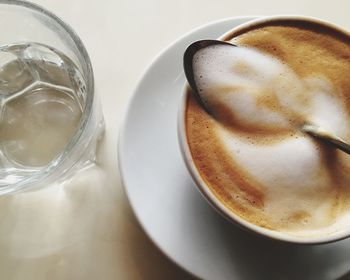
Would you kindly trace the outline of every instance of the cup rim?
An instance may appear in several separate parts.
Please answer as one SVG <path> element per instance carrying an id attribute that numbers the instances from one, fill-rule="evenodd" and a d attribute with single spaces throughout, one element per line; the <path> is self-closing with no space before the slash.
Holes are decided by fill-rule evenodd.
<path id="1" fill-rule="evenodd" d="M 73 167 L 74 163 L 70 163 L 68 159 L 72 152 L 76 153 L 82 156 L 82 152 L 78 150 L 77 146 L 82 141 L 87 130 L 88 123 L 92 117 L 93 105 L 95 101 L 94 92 L 94 74 L 90 58 L 86 49 L 82 41 L 75 31 L 66 23 L 60 18 L 53 13 L 39 5 L 25 0 L 0 0 L 0 5 L 7 5 L 15 7 L 28 9 L 30 11 L 38 13 L 48 18 L 60 26 L 65 31 L 72 41 L 79 52 L 79 59 L 83 59 L 86 69 L 86 75 L 85 79 L 87 91 L 86 104 L 80 122 L 73 135 L 60 154 L 40 170 L 33 175 L 8 186 L 0 188 L 0 195 L 17 193 L 17 192 L 33 188 L 37 189 L 45 185 L 50 178 L 51 174 L 56 171 L 60 171 L 59 177 L 62 177 Z"/>
<path id="2" fill-rule="evenodd" d="M 183 91 L 183 95 L 178 112 L 178 125 L 177 129 L 178 133 L 178 139 L 180 150 L 186 166 L 197 188 L 204 197 L 213 208 L 228 220 L 234 224 L 242 228 L 260 236 L 275 240 L 298 244 L 309 244 L 307 245 L 321 244 L 333 242 L 344 239 L 350 236 L 350 228 L 346 230 L 338 231 L 334 233 L 326 234 L 319 236 L 301 236 L 291 235 L 285 232 L 281 232 L 274 230 L 264 228 L 246 220 L 227 208 L 213 193 L 204 181 L 194 163 L 187 139 L 186 124 L 186 117 L 185 119 L 188 98 L 189 94 L 189 86 L 186 81 Z M 268 16 L 260 17 L 239 25 L 231 29 L 218 38 L 220 40 L 228 40 L 233 34 L 250 27 L 261 24 L 284 20 L 302 21 L 306 21 L 330 28 L 344 34 L 350 38 L 350 34 L 347 30 L 332 23 L 314 17 L 295 15 L 277 15 L 273 16 Z"/>

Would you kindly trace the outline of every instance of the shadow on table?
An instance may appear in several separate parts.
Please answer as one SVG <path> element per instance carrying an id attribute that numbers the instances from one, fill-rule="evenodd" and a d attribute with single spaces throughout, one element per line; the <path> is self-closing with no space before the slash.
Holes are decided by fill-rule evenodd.
<path id="1" fill-rule="evenodd" d="M 96 166 L 76 176 L 73 181 L 63 186 L 52 187 L 35 192 L 0 197 L 0 278 L 8 280 L 47 280 L 68 280 L 83 279 L 87 280 L 142 279 L 194 279 L 164 256 L 154 245 L 140 228 L 120 187 L 115 184 L 117 178 L 111 179 L 115 171 L 115 166 L 107 177 L 105 171 Z"/>

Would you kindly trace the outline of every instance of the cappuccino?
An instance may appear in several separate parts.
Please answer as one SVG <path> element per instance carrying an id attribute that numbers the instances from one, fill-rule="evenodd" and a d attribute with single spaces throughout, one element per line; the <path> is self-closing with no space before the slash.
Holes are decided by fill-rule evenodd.
<path id="1" fill-rule="evenodd" d="M 187 140 L 194 163 L 201 177 L 211 191 L 226 208 L 248 221 L 259 226 L 296 235 L 312 235 L 339 229 L 336 224 L 340 220 L 350 220 L 350 171 L 350 157 L 342 152 L 312 138 L 301 131 L 301 126 L 306 123 L 318 125 L 345 139 L 350 139 L 350 84 L 348 80 L 350 73 L 350 39 L 348 35 L 321 24 L 300 20 L 274 20 L 238 30 L 227 39 L 239 47 L 223 45 L 207 47 L 199 51 L 194 58 L 193 66 L 199 91 L 205 102 L 212 110 L 209 114 L 198 104 L 193 96 L 189 94 L 185 116 Z"/>

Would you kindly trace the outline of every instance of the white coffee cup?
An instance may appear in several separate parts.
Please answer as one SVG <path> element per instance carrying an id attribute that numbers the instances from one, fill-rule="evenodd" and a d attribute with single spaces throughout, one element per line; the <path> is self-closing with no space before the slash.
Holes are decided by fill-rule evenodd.
<path id="1" fill-rule="evenodd" d="M 188 95 L 187 84 L 186 85 L 180 106 L 178 116 L 178 136 L 181 152 L 187 167 L 195 183 L 199 190 L 209 203 L 221 214 L 231 222 L 243 228 L 262 236 L 268 237 L 277 240 L 302 244 L 315 244 L 332 242 L 349 237 L 350 235 L 350 226 L 334 231 L 327 233 L 323 232 L 319 235 L 305 236 L 294 235 L 280 231 L 267 229 L 252 223 L 242 218 L 230 210 L 214 195 L 201 176 L 195 165 L 192 157 L 187 139 L 186 130 L 186 120 L 185 118 Z M 333 24 L 316 18 L 300 16 L 273 16 L 271 17 L 265 17 L 256 19 L 243 24 L 236 27 L 221 36 L 218 40 L 228 40 L 232 38 L 232 35 L 249 28 L 267 22 L 286 20 L 296 20 L 312 22 L 326 27 L 342 33 L 350 38 L 350 35 L 348 31 Z"/>

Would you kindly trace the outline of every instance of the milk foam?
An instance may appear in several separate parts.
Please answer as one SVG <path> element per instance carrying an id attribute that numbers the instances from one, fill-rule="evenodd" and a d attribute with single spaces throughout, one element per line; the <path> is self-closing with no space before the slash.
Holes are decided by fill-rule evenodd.
<path id="1" fill-rule="evenodd" d="M 304 79 L 297 76 L 292 69 L 274 57 L 251 48 L 243 47 L 233 47 L 226 45 L 215 45 L 201 49 L 195 54 L 193 66 L 196 82 L 200 95 L 214 115 L 220 113 L 221 105 L 225 106 L 240 124 L 254 129 L 285 128 L 305 122 L 317 123 L 331 130 L 335 129 L 340 133 L 344 125 L 343 121 L 345 109 L 342 103 L 335 99 L 332 86 L 324 77 L 311 77 Z M 260 104 L 259 100 L 265 100 L 267 104 Z"/>
<path id="2" fill-rule="evenodd" d="M 324 153 L 320 149 L 319 143 L 310 137 L 300 132 L 301 125 L 306 122 L 318 125 L 343 138 L 349 135 L 349 117 L 344 102 L 331 82 L 321 75 L 317 76 L 300 77 L 288 66 L 276 58 L 252 48 L 217 45 L 201 49 L 195 56 L 193 65 L 197 87 L 202 98 L 217 121 L 215 125 L 215 134 L 220 140 L 227 154 L 237 166 L 256 181 L 265 197 L 263 212 L 269 217 L 274 225 L 290 219 L 287 230 L 296 231 L 301 229 L 300 223 L 305 225 L 306 229 L 318 229 L 333 222 L 334 196 L 330 195 L 335 189 L 332 175 L 325 165 Z M 289 131 L 291 134 L 279 141 L 263 145 L 253 137 L 241 138 L 240 129 L 235 131 L 220 121 L 233 116 L 235 124 L 258 131 L 271 132 L 276 138 L 281 131 Z M 341 154 L 338 160 L 341 166 L 349 166 L 349 159 Z M 349 176 L 344 175 L 340 184 L 349 184 Z M 222 115 L 222 108 L 232 116 Z M 234 191 L 230 195 L 236 197 Z"/>

